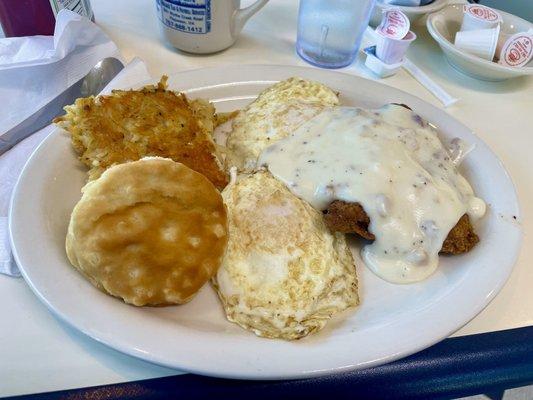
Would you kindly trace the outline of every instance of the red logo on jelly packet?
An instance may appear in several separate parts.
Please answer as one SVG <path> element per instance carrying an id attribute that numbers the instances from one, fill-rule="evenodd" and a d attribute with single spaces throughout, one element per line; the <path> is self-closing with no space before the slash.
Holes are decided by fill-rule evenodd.
<path id="1" fill-rule="evenodd" d="M 527 64 L 533 57 L 533 35 L 526 33 L 518 33 L 509 38 L 502 48 L 499 63 L 503 65 L 514 67 L 521 67 Z"/>
<path id="2" fill-rule="evenodd" d="M 376 29 L 376 31 L 388 37 L 396 39 L 403 39 L 408 33 L 410 28 L 410 24 L 409 20 L 405 14 L 398 10 L 387 10 L 383 13 L 383 17 L 381 23 Z"/>
<path id="3" fill-rule="evenodd" d="M 500 15 L 492 9 L 488 7 L 480 5 L 464 5 L 463 10 L 473 16 L 477 18 L 489 21 L 496 21 L 500 19 Z"/>

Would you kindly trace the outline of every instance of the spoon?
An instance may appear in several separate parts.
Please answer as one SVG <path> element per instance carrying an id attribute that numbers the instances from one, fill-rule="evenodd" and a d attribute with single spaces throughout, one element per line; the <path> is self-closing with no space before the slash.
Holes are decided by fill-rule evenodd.
<path id="1" fill-rule="evenodd" d="M 33 114 L 0 136 L 0 156 L 21 141 L 39 130 L 50 124 L 54 118 L 63 112 L 63 107 L 73 103 L 77 98 L 90 96 L 99 94 L 104 88 L 123 68 L 123 64 L 116 58 L 111 57 L 103 59 L 99 62 L 82 78 L 37 111 Z"/>

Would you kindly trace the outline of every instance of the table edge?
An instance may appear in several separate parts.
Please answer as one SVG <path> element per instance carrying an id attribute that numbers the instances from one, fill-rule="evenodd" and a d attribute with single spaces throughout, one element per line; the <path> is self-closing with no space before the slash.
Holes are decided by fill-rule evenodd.
<path id="1" fill-rule="evenodd" d="M 215 395 L 219 398 L 238 398 L 271 399 L 292 393 L 304 398 L 325 398 L 335 392 L 336 399 L 352 398 L 356 393 L 358 398 L 426 399 L 430 398 L 449 399 L 484 393 L 500 392 L 506 389 L 533 384 L 533 326 L 450 338 L 444 340 L 418 353 L 394 362 L 380 366 L 341 374 L 301 380 L 277 381 L 249 381 L 214 378 L 190 374 L 143 380 L 117 384 L 13 397 L 12 399 L 48 400 L 55 399 L 147 399 L 205 397 Z"/>

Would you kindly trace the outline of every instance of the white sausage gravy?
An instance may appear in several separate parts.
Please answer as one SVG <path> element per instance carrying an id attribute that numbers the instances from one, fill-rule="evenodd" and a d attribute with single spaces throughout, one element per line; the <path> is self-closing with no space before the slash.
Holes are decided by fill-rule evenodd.
<path id="1" fill-rule="evenodd" d="M 370 218 L 369 231 L 375 235 L 375 241 L 363 248 L 362 255 L 366 265 L 380 277 L 393 283 L 408 283 L 422 280 L 430 276 L 437 268 L 439 252 L 448 233 L 465 213 L 474 221 L 485 214 L 485 203 L 475 196 L 471 186 L 457 170 L 462 151 L 455 140 L 456 155 L 446 149 L 438 138 L 436 130 L 412 111 L 398 105 L 388 105 L 378 110 L 343 107 L 328 108 L 302 125 L 290 135 L 265 149 L 258 160 L 258 165 L 267 167 L 274 176 L 284 182 L 295 195 L 305 200 L 318 210 L 325 210 L 333 200 L 360 203 Z"/>

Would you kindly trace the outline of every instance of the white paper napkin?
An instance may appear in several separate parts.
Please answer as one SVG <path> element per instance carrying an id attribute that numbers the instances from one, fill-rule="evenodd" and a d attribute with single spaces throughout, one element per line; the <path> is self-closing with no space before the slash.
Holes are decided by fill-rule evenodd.
<path id="1" fill-rule="evenodd" d="M 116 46 L 102 30 L 88 19 L 68 10 L 64 9 L 58 13 L 54 36 L 38 36 L 19 38 L 0 38 L 0 96 L 2 103 L 0 110 L 0 135 L 8 130 L 40 108 L 81 78 L 99 61 L 106 57 L 122 58 Z"/>
<path id="2" fill-rule="evenodd" d="M 37 36 L 28 38 L 0 39 L 0 95 L 3 105 L 0 109 L 0 135 L 21 121 L 82 77 L 101 59 L 111 56 L 121 58 L 116 46 L 103 32 L 100 28 L 89 20 L 67 10 L 62 10 L 58 15 L 54 37 Z M 9 241 L 7 217 L 12 190 L 27 159 L 40 142 L 54 130 L 54 126 L 48 126 L 28 138 L 0 157 L 0 273 L 15 276 L 20 275 L 12 256 Z M 127 88 L 137 83 L 151 78 L 144 63 L 139 59 L 134 59 L 103 91 L 108 92 L 113 88 Z"/>

